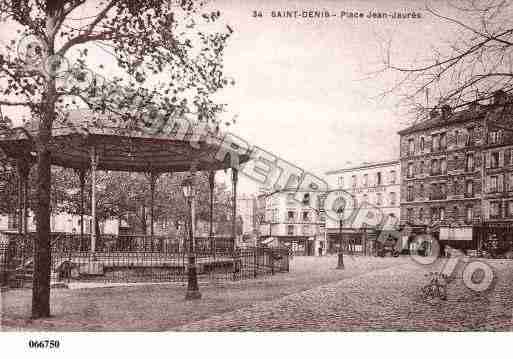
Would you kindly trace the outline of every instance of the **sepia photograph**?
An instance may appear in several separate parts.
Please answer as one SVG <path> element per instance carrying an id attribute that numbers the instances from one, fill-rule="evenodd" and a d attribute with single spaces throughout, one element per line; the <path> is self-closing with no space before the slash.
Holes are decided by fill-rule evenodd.
<path id="1" fill-rule="evenodd" d="M 227 341 L 226 333 L 246 335 L 235 346 L 260 358 L 269 339 L 278 356 L 344 355 L 344 349 L 359 332 L 359 348 L 376 340 L 374 356 L 391 346 L 379 334 L 404 341 L 417 335 L 441 335 L 458 340 L 468 333 L 481 333 L 460 345 L 468 350 L 501 333 L 504 345 L 513 327 L 513 0 L 0 0 L 0 343 L 15 342 L 21 352 L 59 352 L 73 340 L 100 340 L 96 334 L 122 335 L 116 339 L 135 346 L 139 340 L 184 341 L 189 349 L 174 356 L 209 354 L 208 342 Z M 301 340 L 310 346 L 301 354 Z"/>

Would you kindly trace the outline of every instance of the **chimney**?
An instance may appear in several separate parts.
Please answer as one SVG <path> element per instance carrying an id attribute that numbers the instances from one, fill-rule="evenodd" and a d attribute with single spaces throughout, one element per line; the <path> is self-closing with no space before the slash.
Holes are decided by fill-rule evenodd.
<path id="1" fill-rule="evenodd" d="M 479 107 L 480 105 L 478 101 L 474 101 L 468 104 L 468 109 L 473 112 L 479 110 Z"/>
<path id="2" fill-rule="evenodd" d="M 430 111 L 429 116 L 430 117 L 428 118 L 433 119 L 439 115 L 438 110 L 435 108 L 434 108 Z"/>
<path id="3" fill-rule="evenodd" d="M 442 118 L 446 121 L 451 114 L 451 107 L 448 105 L 443 105 L 441 109 L 442 114 Z"/>
<path id="4" fill-rule="evenodd" d="M 507 98 L 507 94 L 502 90 L 497 90 L 493 95 L 493 104 L 500 105 L 498 104 L 503 104 L 506 102 Z"/>

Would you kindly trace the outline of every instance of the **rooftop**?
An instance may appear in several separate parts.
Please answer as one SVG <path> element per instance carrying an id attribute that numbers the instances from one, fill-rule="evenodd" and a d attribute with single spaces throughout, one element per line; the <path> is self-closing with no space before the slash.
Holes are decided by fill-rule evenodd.
<path id="1" fill-rule="evenodd" d="M 342 169 L 333 170 L 326 172 L 326 175 L 330 175 L 348 172 L 361 169 L 365 169 L 376 168 L 399 164 L 400 163 L 399 159 L 388 159 L 390 160 L 386 160 L 377 162 L 363 162 L 359 164 L 345 167 L 341 168 Z"/>

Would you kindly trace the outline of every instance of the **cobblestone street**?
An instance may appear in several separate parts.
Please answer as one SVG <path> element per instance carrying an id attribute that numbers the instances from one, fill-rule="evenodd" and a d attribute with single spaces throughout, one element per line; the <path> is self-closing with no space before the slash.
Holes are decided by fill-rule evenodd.
<path id="1" fill-rule="evenodd" d="M 465 263 L 460 263 L 455 272 L 455 278 L 448 286 L 448 301 L 425 302 L 420 293 L 420 289 L 428 280 L 424 275 L 430 271 L 439 270 L 446 260 L 427 266 L 421 266 L 408 258 L 403 265 L 373 271 L 360 276 L 342 280 L 298 293 L 186 325 L 176 329 L 188 331 L 194 330 L 207 331 L 277 331 L 362 331 L 369 330 L 392 331 L 426 331 L 495 330 L 506 331 L 512 329 L 513 296 L 512 291 L 512 262 L 489 259 L 487 263 L 493 267 L 496 278 L 493 288 L 481 293 L 466 288 L 461 278 Z"/>
<path id="2" fill-rule="evenodd" d="M 431 265 L 420 265 L 409 257 L 391 258 L 361 257 L 345 258 L 346 270 L 336 270 L 336 257 L 297 257 L 293 259 L 290 272 L 265 278 L 237 282 L 201 283 L 202 300 L 190 302 L 184 300 L 184 285 L 170 284 L 107 287 L 52 290 L 52 319 L 29 321 L 31 290 L 15 290 L 2 293 L 2 330 L 96 331 L 100 330 L 177 331 L 358 331 L 377 330 L 382 331 L 429 330 L 511 330 L 513 307 L 513 261 L 489 260 L 485 262 L 493 268 L 496 279 L 491 288 L 481 293 L 470 290 L 463 284 L 462 273 L 466 263 L 459 262 L 454 280 L 448 284 L 448 300 L 426 302 L 421 295 L 421 288 L 430 281 L 425 274 L 442 268 L 446 260 L 440 260 Z"/>

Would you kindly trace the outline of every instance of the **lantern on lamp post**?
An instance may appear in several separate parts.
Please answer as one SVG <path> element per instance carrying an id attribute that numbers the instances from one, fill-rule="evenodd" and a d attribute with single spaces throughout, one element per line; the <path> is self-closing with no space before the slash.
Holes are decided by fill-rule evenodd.
<path id="1" fill-rule="evenodd" d="M 201 294 L 198 286 L 196 260 L 195 253 L 194 226 L 195 208 L 194 203 L 195 191 L 193 177 L 187 177 L 182 183 L 182 190 L 187 203 L 188 215 L 188 238 L 189 242 L 188 255 L 188 282 L 185 300 L 201 299 Z"/>

